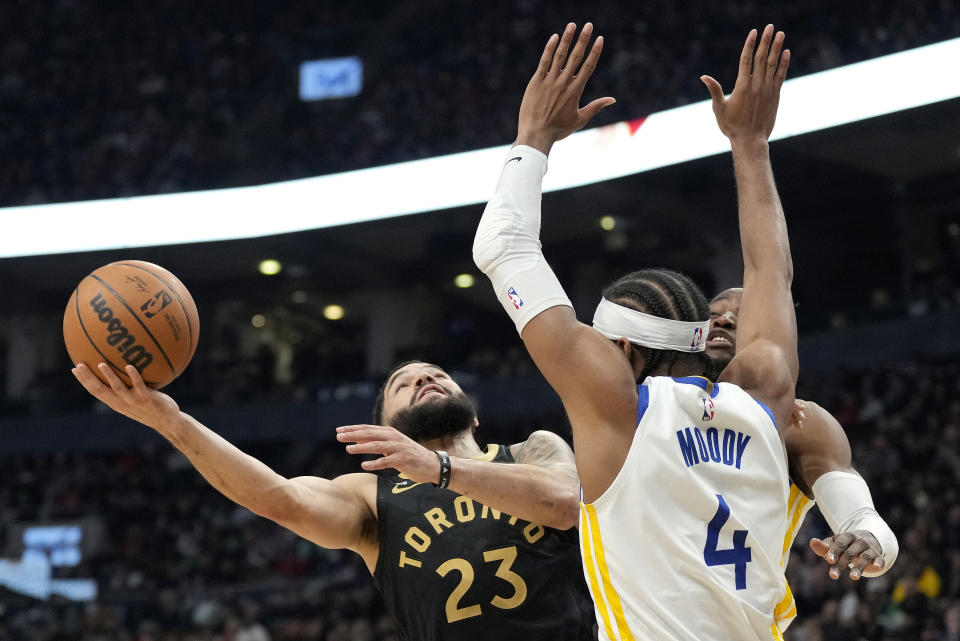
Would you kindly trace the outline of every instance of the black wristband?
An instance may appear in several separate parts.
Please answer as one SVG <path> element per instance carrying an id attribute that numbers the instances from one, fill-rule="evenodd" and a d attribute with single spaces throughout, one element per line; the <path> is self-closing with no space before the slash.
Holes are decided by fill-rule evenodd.
<path id="1" fill-rule="evenodd" d="M 439 480 L 436 486 L 441 489 L 445 489 L 449 486 L 451 474 L 451 461 L 449 456 L 445 451 L 437 450 L 436 453 L 440 462 L 440 473 Z"/>

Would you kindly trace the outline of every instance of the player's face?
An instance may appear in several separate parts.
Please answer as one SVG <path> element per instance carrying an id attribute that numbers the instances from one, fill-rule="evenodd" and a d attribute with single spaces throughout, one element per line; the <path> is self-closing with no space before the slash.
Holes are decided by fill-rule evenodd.
<path id="1" fill-rule="evenodd" d="M 455 381 L 443 369 L 428 363 L 412 363 L 403 367 L 392 375 L 385 386 L 383 406 L 383 420 L 385 424 L 394 426 L 416 440 L 436 437 L 470 428 L 475 422 L 475 411 L 470 400 Z"/>
<path id="2" fill-rule="evenodd" d="M 736 288 L 726 290 L 713 299 L 710 304 L 710 330 L 708 334 L 706 346 L 706 353 L 709 358 L 722 361 L 728 361 L 733 358 L 736 347 L 737 318 L 740 308 L 742 296 L 742 289 Z"/>

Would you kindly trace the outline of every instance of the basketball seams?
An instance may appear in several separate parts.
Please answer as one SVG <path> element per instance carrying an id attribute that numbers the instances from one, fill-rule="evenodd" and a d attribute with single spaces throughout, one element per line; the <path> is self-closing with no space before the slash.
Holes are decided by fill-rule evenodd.
<path id="1" fill-rule="evenodd" d="M 124 306 L 124 307 L 143 329 L 151 339 L 170 368 L 175 377 L 179 374 L 161 345 L 139 317 L 129 306 L 123 298 L 106 282 L 94 273 L 91 273 L 89 276 L 95 279 L 108 289 L 118 302 Z"/>
<path id="2" fill-rule="evenodd" d="M 85 328 L 79 306 L 79 284 L 74 292 L 75 308 L 77 319 L 80 327 L 91 346 L 103 359 L 111 368 L 128 380 L 129 378 L 124 370 L 116 366 L 99 348 Z"/>
<path id="3" fill-rule="evenodd" d="M 194 353 L 196 347 L 194 343 L 194 335 L 190 319 L 190 315 L 187 310 L 181 298 L 175 288 L 171 287 L 163 278 L 152 271 L 142 266 L 136 264 L 124 262 L 112 263 L 114 265 L 136 268 L 146 272 L 157 280 L 169 291 L 173 294 L 180 306 L 187 324 L 190 337 L 190 356 Z M 181 281 L 181 285 L 185 290 L 186 288 Z"/>

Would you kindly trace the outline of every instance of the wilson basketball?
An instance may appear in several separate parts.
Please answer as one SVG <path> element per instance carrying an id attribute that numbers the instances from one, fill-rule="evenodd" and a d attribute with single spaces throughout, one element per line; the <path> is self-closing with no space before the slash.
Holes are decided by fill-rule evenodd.
<path id="1" fill-rule="evenodd" d="M 64 314 L 63 331 L 65 344 L 73 363 L 84 363 L 102 380 L 97 364 L 105 361 L 128 386 L 132 383 L 123 369 L 128 364 L 133 364 L 150 387 L 160 388 L 168 384 L 183 372 L 195 353 L 198 339 L 199 319 L 196 306 L 189 292 L 180 280 L 164 268 L 148 262 L 129 260 L 112 263 L 97 269 L 83 279 L 71 295 Z"/>

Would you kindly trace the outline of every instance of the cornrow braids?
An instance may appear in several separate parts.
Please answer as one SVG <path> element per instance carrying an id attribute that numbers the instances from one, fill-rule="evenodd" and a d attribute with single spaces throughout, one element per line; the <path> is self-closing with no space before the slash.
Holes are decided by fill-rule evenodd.
<path id="1" fill-rule="evenodd" d="M 632 272 L 617 279 L 603 290 L 603 297 L 612 302 L 658 317 L 689 322 L 701 322 L 709 319 L 709 304 L 703 293 L 689 277 L 669 269 L 652 268 Z M 644 380 L 652 371 L 665 364 L 669 372 L 680 356 L 680 352 L 642 347 L 646 352 L 645 365 L 638 381 Z M 703 353 L 694 353 L 703 373 L 707 372 L 708 361 Z"/>

